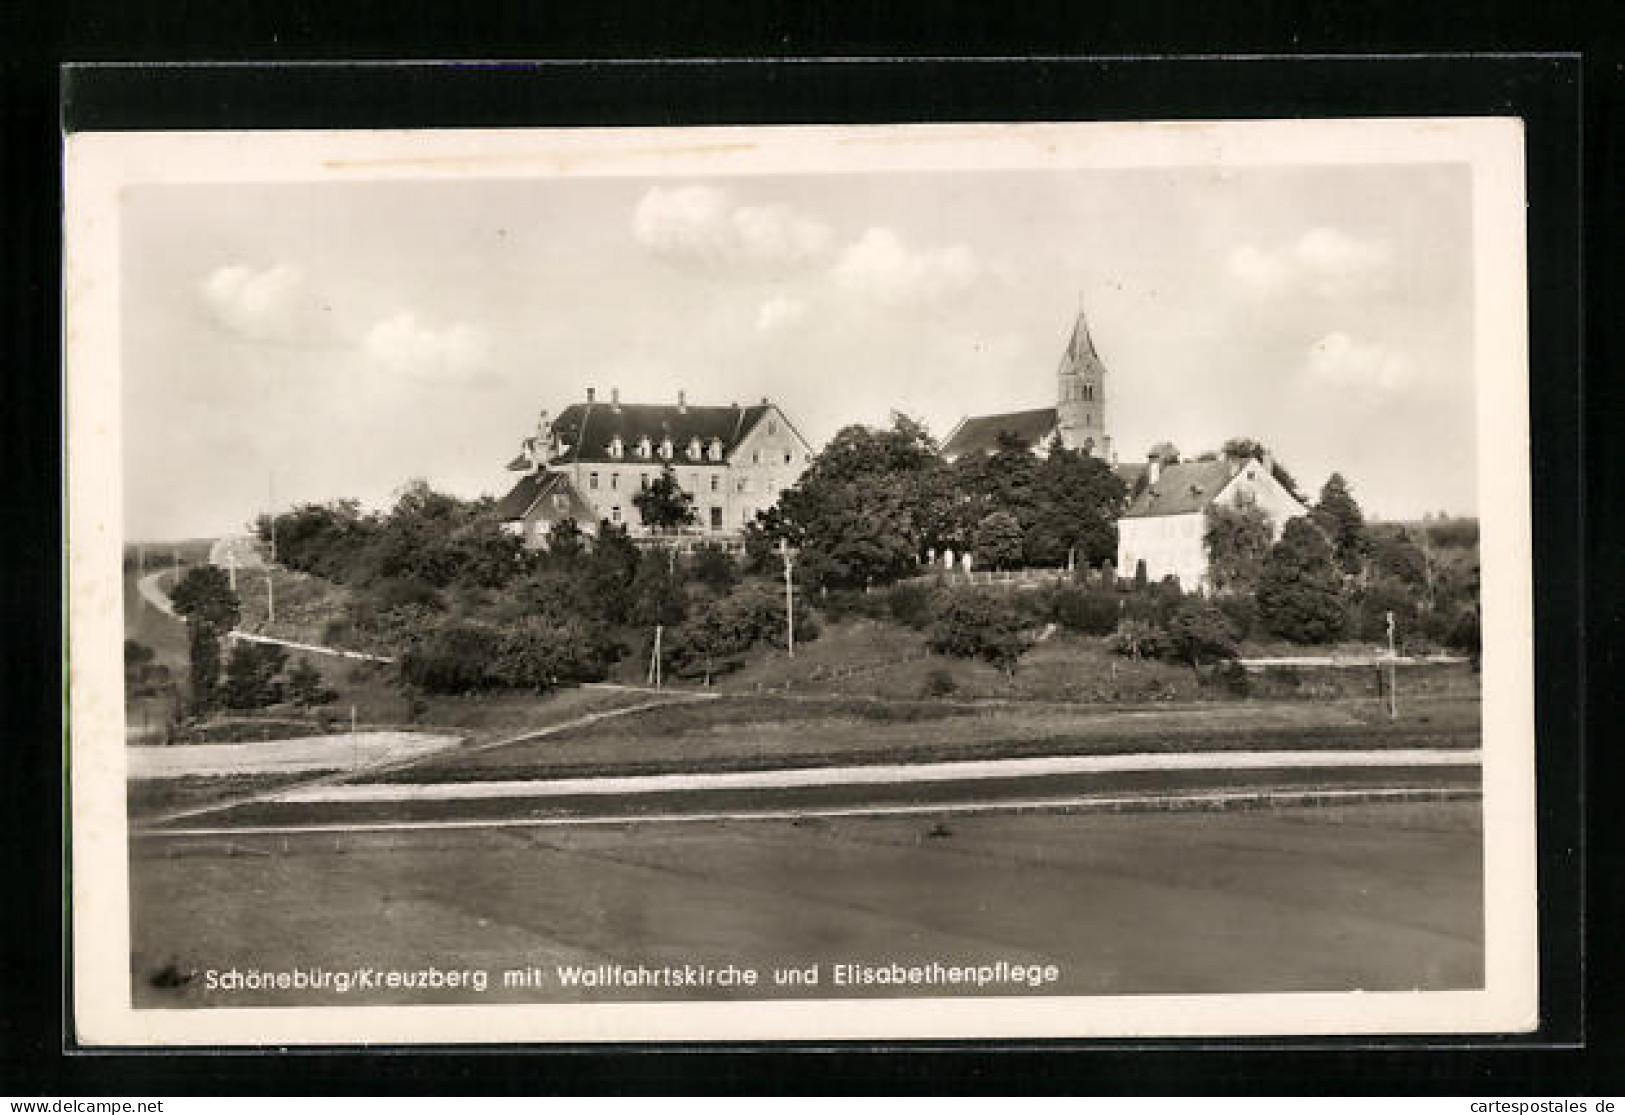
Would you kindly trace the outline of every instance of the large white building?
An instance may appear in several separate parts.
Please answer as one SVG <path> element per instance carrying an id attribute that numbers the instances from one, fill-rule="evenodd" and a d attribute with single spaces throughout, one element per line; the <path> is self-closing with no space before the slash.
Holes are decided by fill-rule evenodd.
<path id="1" fill-rule="evenodd" d="M 1154 459 L 1145 466 L 1143 486 L 1135 489 L 1118 524 L 1117 570 L 1121 576 L 1133 576 L 1143 560 L 1148 580 L 1155 582 L 1174 575 L 1186 592 L 1207 589 L 1208 558 L 1204 542 L 1206 511 L 1210 506 L 1250 503 L 1267 514 L 1277 541 L 1289 519 L 1308 513 L 1308 509 L 1274 477 L 1270 462 L 1247 458 L 1164 464 Z"/>
<path id="2" fill-rule="evenodd" d="M 601 521 L 624 525 L 635 535 L 648 534 L 633 499 L 670 465 L 680 487 L 691 495 L 698 522 L 689 534 L 723 540 L 734 538 L 757 513 L 774 505 L 783 489 L 793 485 L 811 460 L 814 450 L 777 406 L 765 398 L 755 405 L 690 405 L 681 391 L 675 404 L 622 403 L 617 389 L 603 402 L 590 387 L 583 402 L 569 405 L 555 419 L 542 412 L 535 436 L 525 439 L 521 453 L 507 467 L 526 474 L 498 505 L 498 514 L 531 545 L 540 545 L 554 521 L 569 516 L 590 532 Z"/>

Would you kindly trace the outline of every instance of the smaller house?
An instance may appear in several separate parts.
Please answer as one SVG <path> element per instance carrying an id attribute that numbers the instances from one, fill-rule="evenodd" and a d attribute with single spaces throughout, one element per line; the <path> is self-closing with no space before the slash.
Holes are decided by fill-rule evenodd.
<path id="1" fill-rule="evenodd" d="M 593 508 L 576 490 L 569 477 L 561 473 L 543 470 L 523 476 L 496 505 L 494 510 L 504 529 L 521 537 L 525 546 L 531 549 L 545 548 L 549 532 L 554 525 L 564 519 L 572 519 L 586 535 L 596 533 L 597 521 Z"/>
<path id="2" fill-rule="evenodd" d="M 1117 570 L 1124 576 L 1134 575 L 1139 562 L 1144 561 L 1148 580 L 1155 582 L 1173 575 L 1186 592 L 1207 588 L 1208 558 L 1204 541 L 1206 508 L 1216 504 L 1231 506 L 1249 502 L 1268 515 L 1277 540 L 1288 520 L 1308 513 L 1308 508 L 1274 477 L 1271 462 L 1248 458 L 1243 460 L 1225 459 L 1167 464 L 1152 459 L 1144 468 L 1143 477 L 1136 477 L 1129 502 L 1118 524 Z"/>

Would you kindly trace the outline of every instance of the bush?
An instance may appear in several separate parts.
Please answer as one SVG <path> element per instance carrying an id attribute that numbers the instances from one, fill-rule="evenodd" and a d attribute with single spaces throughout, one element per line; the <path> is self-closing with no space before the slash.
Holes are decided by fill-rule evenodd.
<path id="1" fill-rule="evenodd" d="M 695 581 L 703 585 L 715 595 L 727 595 L 738 583 L 740 578 L 738 568 L 732 557 L 719 545 L 707 543 L 696 547 L 691 562 L 691 575 Z"/>
<path id="2" fill-rule="evenodd" d="M 1237 594 L 1216 597 L 1214 603 L 1229 621 L 1237 639 L 1246 639 L 1251 635 L 1257 625 L 1257 609 L 1253 596 Z"/>
<path id="3" fill-rule="evenodd" d="M 1021 616 L 1011 603 L 998 595 L 965 593 L 948 596 L 939 606 L 928 638 L 928 645 L 934 651 L 956 657 L 982 659 L 1013 675 L 1018 660 L 1032 645 Z"/>
<path id="4" fill-rule="evenodd" d="M 1149 659 L 1159 657 L 1167 647 L 1164 633 L 1156 626 L 1143 620 L 1125 618 L 1119 622 L 1115 630 L 1108 638 L 1107 646 L 1113 653 L 1134 659 Z"/>
<path id="5" fill-rule="evenodd" d="M 434 586 L 417 577 L 391 577 L 380 581 L 368 591 L 368 600 L 380 610 L 409 605 L 417 605 L 438 609 L 441 604 L 441 598 Z"/>
<path id="6" fill-rule="evenodd" d="M 503 635 L 496 659 L 490 669 L 498 684 L 504 687 L 542 692 L 566 684 L 603 680 L 615 655 L 615 647 L 606 630 L 586 620 L 574 618 L 561 622 L 530 620 Z"/>
<path id="7" fill-rule="evenodd" d="M 1225 614 L 1210 601 L 1192 599 L 1182 603 L 1170 619 L 1167 628 L 1167 636 L 1170 649 L 1177 657 L 1196 668 L 1203 663 L 1234 659 L 1238 652 L 1236 634 Z"/>
<path id="8" fill-rule="evenodd" d="M 1107 635 L 1117 629 L 1124 609 L 1123 600 L 1117 593 L 1063 585 L 1052 591 L 1049 601 L 1049 618 L 1063 627 L 1087 635 Z"/>
<path id="9" fill-rule="evenodd" d="M 452 623 L 432 630 L 401 656 L 399 663 L 400 677 L 408 684 L 431 694 L 454 694 L 475 692 L 496 687 L 498 679 L 492 667 L 503 650 L 503 639 L 499 633 L 491 629 L 464 623 Z"/>
<path id="10" fill-rule="evenodd" d="M 958 686 L 953 676 L 947 669 L 940 667 L 935 667 L 928 673 L 922 688 L 923 694 L 928 697 L 943 697 L 951 695 L 957 691 Z"/>
<path id="11" fill-rule="evenodd" d="M 287 651 L 279 645 L 237 642 L 228 657 L 225 680 L 221 693 L 224 704 L 231 709 L 246 710 L 262 708 L 279 703 L 283 696 L 283 687 L 278 677 L 287 661 Z"/>
<path id="12" fill-rule="evenodd" d="M 886 604 L 890 618 L 901 625 L 917 630 L 923 630 L 930 625 L 933 612 L 933 589 L 923 582 L 908 582 L 895 585 L 887 593 Z"/>
<path id="13" fill-rule="evenodd" d="M 311 708 L 332 703 L 338 696 L 337 691 L 327 687 L 320 671 L 306 659 L 301 659 L 287 671 L 286 687 L 289 698 L 298 708 Z"/>

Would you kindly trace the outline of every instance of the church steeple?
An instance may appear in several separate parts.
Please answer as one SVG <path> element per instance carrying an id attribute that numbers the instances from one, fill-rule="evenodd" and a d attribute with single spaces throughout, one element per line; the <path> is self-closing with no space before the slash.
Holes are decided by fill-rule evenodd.
<path id="1" fill-rule="evenodd" d="M 1057 374 L 1057 430 L 1064 448 L 1082 450 L 1104 459 L 1110 459 L 1110 439 L 1106 432 L 1105 368 L 1099 357 L 1090 333 L 1081 297 L 1079 307 L 1069 341 L 1061 358 Z"/>

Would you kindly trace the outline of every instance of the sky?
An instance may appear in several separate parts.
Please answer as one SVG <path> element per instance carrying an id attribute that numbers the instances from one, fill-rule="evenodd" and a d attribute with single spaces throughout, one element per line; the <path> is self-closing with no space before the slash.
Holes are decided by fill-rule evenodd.
<path id="1" fill-rule="evenodd" d="M 121 204 L 125 537 L 158 540 L 239 532 L 266 508 L 348 497 L 379 507 L 412 478 L 463 496 L 503 493 L 514 477 L 503 469 L 544 409 L 555 414 L 593 388 L 639 402 L 748 403 L 770 396 L 816 448 L 848 423 L 886 424 L 893 409 L 918 417 L 941 439 L 963 415 L 1054 405 L 1056 367 L 1080 305 L 1106 368 L 1107 429 L 1124 461 L 1167 439 L 1190 456 L 1238 435 L 1262 440 L 1310 492 L 1341 470 L 1370 518 L 1476 513 L 1470 177 L 1465 165 L 860 173 L 704 178 L 570 178 L 130 187 Z"/>

